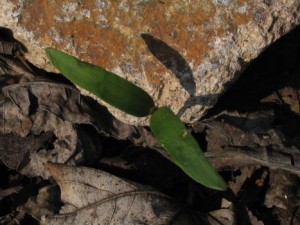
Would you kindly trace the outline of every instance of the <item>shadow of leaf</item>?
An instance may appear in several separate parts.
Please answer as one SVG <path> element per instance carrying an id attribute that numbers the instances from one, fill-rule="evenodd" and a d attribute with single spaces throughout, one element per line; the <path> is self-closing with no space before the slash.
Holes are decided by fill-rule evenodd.
<path id="1" fill-rule="evenodd" d="M 214 105 L 216 101 L 217 97 L 218 99 L 219 94 L 208 94 L 206 95 L 194 96 L 190 96 L 185 102 L 183 107 L 178 111 L 177 116 L 181 117 L 185 112 L 188 109 L 192 106 L 199 105 L 208 106 L 210 107 Z"/>
<path id="2" fill-rule="evenodd" d="M 192 71 L 190 67 L 186 61 L 178 52 L 168 45 L 162 41 L 156 38 L 151 35 L 147 34 L 143 33 L 145 34 L 141 34 L 141 36 L 147 45 L 148 48 L 153 55 L 168 69 L 174 74 L 176 75 L 182 86 L 188 92 L 191 97 L 195 94 L 196 86 L 194 80 Z"/>
<path id="3" fill-rule="evenodd" d="M 178 111 L 177 116 L 181 117 L 189 107 L 197 105 L 212 106 L 216 103 L 215 102 L 218 97 L 218 94 L 209 94 L 205 95 L 195 96 L 196 90 L 196 85 L 194 80 L 193 73 L 190 67 L 184 58 L 175 50 L 164 42 L 156 38 L 151 35 L 143 33 L 141 36 L 147 45 L 148 48 L 153 55 L 168 69 L 177 77 L 180 82 L 181 86 L 188 92 L 190 96 L 185 102 L 184 106 Z"/>

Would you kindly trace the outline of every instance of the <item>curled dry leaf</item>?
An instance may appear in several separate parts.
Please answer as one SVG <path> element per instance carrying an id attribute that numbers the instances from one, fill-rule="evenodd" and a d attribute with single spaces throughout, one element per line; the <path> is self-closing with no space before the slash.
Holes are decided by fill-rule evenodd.
<path id="1" fill-rule="evenodd" d="M 77 124 L 92 124 L 101 134 L 114 137 L 118 139 L 126 139 L 131 138 L 134 143 L 142 145 L 153 146 L 157 144 L 153 137 L 146 129 L 140 127 L 138 128 L 121 122 L 111 116 L 105 108 L 93 104 L 80 94 L 78 90 L 69 85 L 47 82 L 27 82 L 29 83 L 22 84 L 10 85 L 3 88 L 4 95 L 17 105 L 23 115 L 29 116 L 33 114 L 37 111 L 46 111 L 53 114 L 62 119 Z"/>
<path id="2" fill-rule="evenodd" d="M 32 126 L 32 122 L 29 117 L 22 113 L 21 109 L 17 107 L 18 106 L 11 101 L 11 100 L 6 98 L 3 102 L 0 103 L 0 125 L 1 129 L 0 130 L 1 134 L 15 133 L 22 137 L 26 137 L 30 132 Z"/>
<path id="3" fill-rule="evenodd" d="M 5 76 L 1 77 L 1 81 L 2 85 L 9 85 L 18 83 L 22 83 L 34 80 L 35 76 L 25 63 L 21 61 L 12 56 L 5 56 L 0 54 L 0 74 Z"/>
<path id="4" fill-rule="evenodd" d="M 268 207 L 270 208 L 274 206 L 284 209 L 289 209 L 287 208 L 291 207 L 295 208 L 300 206 L 300 186 L 298 185 L 300 181 L 300 178 L 295 175 L 288 173 L 284 171 L 277 170 L 273 170 L 270 174 L 270 178 L 269 187 L 265 197 L 265 201 L 264 204 Z"/>
<path id="5" fill-rule="evenodd" d="M 28 214 L 29 214 L 38 220 L 40 220 L 42 216 L 47 215 L 53 215 L 58 212 L 61 205 L 61 203 L 59 199 L 60 191 L 58 186 L 56 185 L 50 185 L 52 186 L 47 186 L 40 189 L 39 190 L 38 194 L 29 198 L 25 205 L 18 207 L 18 211 L 22 211 L 27 213 Z"/>
<path id="6" fill-rule="evenodd" d="M 236 222 L 234 208 L 233 204 L 225 199 L 222 199 L 221 209 L 210 212 L 210 217 L 208 217 L 208 219 L 211 224 L 212 225 L 221 225 L 219 224 L 226 225 L 236 225 Z"/>
<path id="7" fill-rule="evenodd" d="M 242 186 L 246 180 L 247 179 L 249 179 L 253 174 L 259 167 L 260 166 L 248 166 L 240 169 L 240 175 L 235 176 L 233 180 L 229 182 L 229 186 L 232 191 L 236 196 L 240 190 L 241 190 Z"/>
<path id="8" fill-rule="evenodd" d="M 52 224 L 58 225 L 62 224 L 66 225 L 71 224 L 127 224 L 169 224 L 180 208 L 173 199 L 150 188 L 126 181 L 105 172 L 98 170 L 81 167 L 72 167 L 64 165 L 50 163 L 47 167 L 61 188 L 61 197 L 63 202 L 72 206 L 73 211 L 61 215 L 43 217 L 41 224 L 46 225 Z M 189 220 L 184 215 L 180 215 L 176 224 L 191 224 Z"/>
<path id="9" fill-rule="evenodd" d="M 48 175 L 42 165 L 49 160 L 55 162 L 66 162 L 74 153 L 76 149 L 77 137 L 77 133 L 72 123 L 64 120 L 49 111 L 38 108 L 38 104 L 34 101 L 36 96 L 31 94 L 30 89 L 30 83 L 22 85 L 13 85 L 5 87 L 3 90 L 5 97 L 5 101 L 1 103 L 0 110 L 0 122 L 2 126 L 1 133 L 3 135 L 9 136 L 10 138 L 4 138 L 5 142 L 16 143 L 13 145 L 8 143 L 1 146 L 6 148 L 1 151 L 5 153 L 1 158 L 4 163 L 12 169 L 18 168 L 20 172 L 25 175 L 34 176 L 41 176 L 47 179 Z M 46 132 L 51 135 L 48 137 L 54 141 L 52 150 L 51 147 L 43 146 L 43 142 L 46 141 L 44 137 Z M 24 144 L 25 148 L 15 146 L 19 144 Z M 22 168 L 19 168 L 19 162 L 23 162 Z M 12 155 L 19 156 L 16 158 Z M 8 141 L 13 139 L 16 141 Z"/>
<path id="10" fill-rule="evenodd" d="M 264 225 L 264 223 L 256 218 L 251 211 L 248 210 L 249 220 L 250 220 L 252 225 Z"/>
<path id="11" fill-rule="evenodd" d="M 70 86 L 62 84 L 46 82 L 27 82 L 29 83 L 9 85 L 2 88 L 2 92 L 5 98 L 0 103 L 0 124 L 1 126 L 0 135 L 7 135 L 11 132 L 15 134 L 16 138 L 22 139 L 24 143 L 36 143 L 42 134 L 47 132 L 54 133 L 53 147 L 46 149 L 42 147 L 37 149 L 30 148 L 30 144 L 26 145 L 25 152 L 19 148 L 20 152 L 12 152 L 21 156 L 18 162 L 23 160 L 24 153 L 27 153 L 27 163 L 30 164 L 24 166 L 21 172 L 25 175 L 48 177 L 48 173 L 43 166 L 47 161 L 63 163 L 68 162 L 72 164 L 76 164 L 82 161 L 82 157 L 91 156 L 90 159 L 83 158 L 89 161 L 96 160 L 101 153 L 101 145 L 96 141 L 81 141 L 79 145 L 78 139 L 87 136 L 77 125 L 82 124 L 92 125 L 95 130 L 94 139 L 98 138 L 96 135 L 98 132 L 106 136 L 111 136 L 120 139 L 131 139 L 134 143 L 142 145 L 150 145 L 154 146 L 156 143 L 152 135 L 143 128 L 138 128 L 122 123 L 111 116 L 106 109 L 93 105 L 85 98 L 81 96 L 78 90 Z M 16 161 L 10 169 L 15 169 L 18 164 Z M 6 149 L 4 151 L 9 155 L 10 150 Z M 89 144 L 88 148 L 85 143 Z M 76 151 L 78 154 L 74 155 Z M 27 140 L 28 138 L 33 140 Z M 92 151 L 91 153 L 86 151 Z"/>
<path id="12" fill-rule="evenodd" d="M 299 176 L 289 173 L 285 171 L 277 170 L 272 170 L 270 174 L 270 178 L 269 187 L 266 193 L 264 201 L 264 205 L 269 208 L 275 208 L 275 215 L 276 213 L 279 219 L 292 222 L 290 224 L 300 224 L 300 185 L 299 187 L 300 180 Z"/>
<path id="13" fill-rule="evenodd" d="M 12 133 L 6 134 L 0 136 L 0 159 L 8 168 L 17 170 L 21 170 L 26 162 L 28 155 L 32 152 L 37 151 L 42 148 L 49 139 L 52 139 L 53 135 L 51 132 L 46 132 L 35 138 L 33 135 L 30 135 L 25 138 Z"/>
<path id="14" fill-rule="evenodd" d="M 0 187 L 0 200 L 1 200 L 6 197 L 12 194 L 18 193 L 22 188 L 21 186 L 18 186 L 9 188 L 5 189 L 1 189 Z"/>
<path id="15" fill-rule="evenodd" d="M 265 113 L 261 112 L 261 114 L 256 115 L 255 118 L 249 119 L 248 117 L 236 119 L 242 126 L 237 123 L 233 123 L 235 117 L 228 116 L 219 118 L 223 122 L 216 120 L 207 120 L 203 123 L 194 126 L 194 131 L 199 127 L 204 128 L 207 135 L 207 151 L 206 155 L 214 167 L 218 169 L 235 169 L 253 165 L 257 165 L 266 166 L 272 169 L 282 169 L 298 175 L 300 175 L 300 154 L 297 147 L 287 145 L 284 135 L 278 130 L 271 127 L 270 122 L 266 122 L 260 129 L 258 129 L 261 119 L 265 117 Z"/>
<path id="16" fill-rule="evenodd" d="M 60 162 L 66 162 L 71 158 L 76 150 L 77 142 L 77 131 L 73 123 L 81 119 L 84 122 L 83 118 L 71 118 L 71 121 L 65 120 L 61 111 L 65 111 L 65 116 L 69 118 L 67 112 L 71 108 L 72 110 L 76 105 L 74 98 L 76 99 L 76 90 L 73 94 L 71 87 L 69 91 L 65 86 L 53 83 L 38 82 L 13 85 L 4 87 L 2 91 L 5 97 L 5 101 L 1 105 L 0 109 L 2 128 L 2 135 L 8 135 L 13 131 L 15 139 L 22 140 L 22 144 L 24 144 L 25 148 L 16 148 L 12 149 L 13 145 L 9 145 L 10 149 L 5 149 L 6 155 L 19 155 L 23 156 L 27 152 L 27 165 L 23 165 L 21 172 L 26 175 L 37 176 L 41 176 L 47 178 L 48 174 L 43 166 L 47 161 Z M 52 133 L 52 137 L 53 147 L 46 148 L 41 145 L 37 145 L 38 141 L 42 137 L 44 133 Z M 68 101 L 68 96 L 70 100 L 70 105 L 66 104 Z M 77 94 L 78 100 L 80 100 L 80 96 Z M 24 161 L 24 157 L 18 161 Z"/>

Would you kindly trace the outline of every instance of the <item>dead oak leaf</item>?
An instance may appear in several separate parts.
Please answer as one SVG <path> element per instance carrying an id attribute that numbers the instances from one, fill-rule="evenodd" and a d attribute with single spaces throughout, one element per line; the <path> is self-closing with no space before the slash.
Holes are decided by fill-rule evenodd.
<path id="1" fill-rule="evenodd" d="M 50 163 L 48 168 L 60 187 L 61 191 L 61 200 L 66 204 L 71 205 L 73 210 L 63 214 L 52 216 L 43 216 L 41 224 L 46 225 L 54 224 L 58 225 L 62 224 L 66 225 L 71 224 L 127 224 L 169 224 L 181 207 L 171 198 L 148 187 L 129 182 L 102 171 L 83 167 L 72 167 L 60 164 L 56 164 Z M 177 222 L 173 224 L 191 224 L 187 217 L 183 216 L 176 218 Z"/>

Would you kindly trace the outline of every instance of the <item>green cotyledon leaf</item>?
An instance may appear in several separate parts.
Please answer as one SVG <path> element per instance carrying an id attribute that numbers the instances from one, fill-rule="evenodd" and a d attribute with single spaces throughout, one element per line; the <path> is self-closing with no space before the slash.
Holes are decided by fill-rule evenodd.
<path id="1" fill-rule="evenodd" d="M 173 112 L 167 107 L 162 107 L 154 111 L 150 119 L 150 126 L 151 130 L 158 141 L 167 152 L 175 164 L 181 168 L 184 172 L 197 182 L 207 187 L 212 188 L 218 190 L 226 190 L 227 186 L 224 180 L 219 174 L 210 164 L 206 158 L 199 145 L 192 135 L 188 131 L 185 126 Z"/>
<path id="2" fill-rule="evenodd" d="M 70 55 L 58 50 L 51 48 L 47 48 L 46 51 L 48 57 L 51 63 L 68 79 L 73 83 L 81 88 L 82 88 L 113 106 L 129 114 L 139 117 L 149 116 L 150 110 L 154 107 L 154 103 L 150 95 L 137 86 L 113 73 L 107 71 L 97 66 L 80 60 Z"/>

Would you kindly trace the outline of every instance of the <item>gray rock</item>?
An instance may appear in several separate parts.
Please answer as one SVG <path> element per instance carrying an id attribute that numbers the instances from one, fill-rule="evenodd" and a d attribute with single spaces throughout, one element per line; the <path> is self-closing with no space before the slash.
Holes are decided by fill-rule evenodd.
<path id="1" fill-rule="evenodd" d="M 125 0 L 110 1 L 106 0 L 90 0 L 80 1 L 74 0 L 56 1 L 50 0 L 46 1 L 2 0 L 0 11 L 0 25 L 12 29 L 16 38 L 25 44 L 29 51 L 28 58 L 32 63 L 47 70 L 54 71 L 45 56 L 44 47 L 53 47 L 65 51 L 82 59 L 96 64 L 133 82 L 148 92 L 159 106 L 167 105 L 180 116 L 184 122 L 192 123 L 200 119 L 205 112 L 216 103 L 218 98 L 239 75 L 252 59 L 256 58 L 265 48 L 300 23 L 300 0 L 281 0 L 227 1 L 215 0 L 205 1 Z M 147 118 L 135 118 L 125 114 L 109 106 L 110 111 L 120 120 L 133 124 L 147 124 Z"/>

